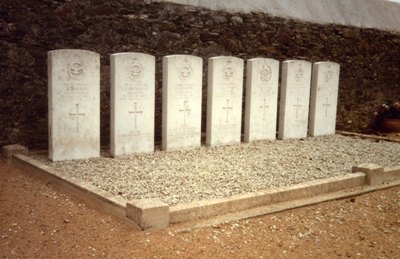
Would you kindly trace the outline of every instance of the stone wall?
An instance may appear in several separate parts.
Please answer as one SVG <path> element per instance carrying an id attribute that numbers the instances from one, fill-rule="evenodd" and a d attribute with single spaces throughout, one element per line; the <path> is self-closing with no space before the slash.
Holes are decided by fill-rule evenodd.
<path id="1" fill-rule="evenodd" d="M 323 24 L 327 24 L 332 23 L 367 28 L 374 28 L 384 30 L 400 32 L 400 0 L 389 0 L 217 0 L 151 0 L 154 2 L 169 2 L 203 7 L 215 10 L 219 10 L 250 13 L 251 12 L 259 12 L 271 14 L 273 16 L 283 17 Z"/>
<path id="2" fill-rule="evenodd" d="M 172 54 L 191 54 L 203 57 L 206 65 L 206 58 L 219 55 L 232 55 L 246 59 L 259 56 L 274 58 L 282 61 L 288 59 L 304 59 L 312 62 L 329 60 L 340 63 L 341 67 L 337 129 L 355 131 L 367 131 L 373 110 L 383 99 L 400 97 L 400 35 L 376 30 L 334 25 L 321 25 L 274 17 L 259 13 L 238 14 L 215 11 L 166 3 L 151 3 L 147 1 L 122 0 L 118 1 L 92 0 L 67 1 L 63 0 L 48 0 L 26 1 L 2 0 L 0 4 L 0 111 L 0 145 L 17 142 L 32 147 L 47 147 L 47 74 L 46 55 L 48 50 L 67 48 L 77 48 L 95 51 L 101 54 L 101 123 L 102 145 L 109 145 L 109 62 L 109 54 L 127 51 L 145 52 L 157 56 L 156 125 L 156 135 L 159 140 L 161 133 L 161 56 Z M 205 112 L 205 86 L 206 78 L 204 74 L 203 107 Z M 205 117 L 203 116 L 203 131 L 205 127 Z"/>

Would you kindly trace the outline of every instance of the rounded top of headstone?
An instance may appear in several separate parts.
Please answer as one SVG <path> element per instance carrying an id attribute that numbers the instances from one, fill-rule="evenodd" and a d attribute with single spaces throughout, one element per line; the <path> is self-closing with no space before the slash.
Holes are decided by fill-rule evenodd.
<path id="1" fill-rule="evenodd" d="M 271 58 L 258 57 L 252 58 L 251 58 L 246 61 L 255 61 L 260 60 L 265 61 L 263 60 L 270 61 L 278 61 L 279 63 L 279 60 Z"/>
<path id="2" fill-rule="evenodd" d="M 278 60 L 271 58 L 255 57 L 257 58 L 252 58 L 247 60 L 247 62 L 268 62 L 272 63 L 273 62 L 278 62 L 279 64 L 279 60 Z"/>
<path id="3" fill-rule="evenodd" d="M 336 66 L 340 66 L 340 64 L 335 62 L 327 61 L 318 61 L 320 62 L 315 62 L 314 65 L 327 65 Z"/>
<path id="4" fill-rule="evenodd" d="M 332 82 L 337 82 L 338 79 L 339 81 L 340 66 L 338 63 L 332 62 L 317 62 L 313 64 L 313 68 L 316 69 L 318 69 L 318 71 L 322 71 L 325 83 Z"/>
<path id="5" fill-rule="evenodd" d="M 285 60 L 287 61 L 283 61 L 283 63 L 289 63 L 287 64 L 294 63 L 301 63 L 309 65 L 311 65 L 311 62 L 304 60 Z"/>
<path id="6" fill-rule="evenodd" d="M 168 55 L 163 57 L 163 59 L 179 58 L 197 59 L 201 59 L 202 61 L 202 58 L 194 55 L 182 54 L 174 54 L 172 55 Z"/>
<path id="7" fill-rule="evenodd" d="M 58 50 L 54 50 L 48 51 L 49 56 L 50 55 L 57 54 L 72 54 L 76 55 L 80 54 L 91 55 L 100 56 L 100 54 L 99 53 L 87 50 L 79 49 L 56 49 Z"/>
<path id="8" fill-rule="evenodd" d="M 232 56 L 215 56 L 217 57 L 212 57 L 208 59 L 211 60 L 219 60 L 221 59 L 226 60 L 226 59 L 236 62 L 244 62 L 244 60 L 240 58 Z"/>
<path id="9" fill-rule="evenodd" d="M 128 56 L 139 56 L 147 58 L 155 59 L 155 57 L 153 55 L 145 53 L 135 52 L 121 52 L 117 53 L 114 53 L 109 56 L 111 57 Z"/>

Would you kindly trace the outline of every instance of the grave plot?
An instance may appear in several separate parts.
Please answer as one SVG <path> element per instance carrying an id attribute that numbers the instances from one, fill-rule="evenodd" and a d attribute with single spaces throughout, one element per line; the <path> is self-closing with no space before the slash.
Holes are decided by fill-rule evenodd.
<path id="1" fill-rule="evenodd" d="M 34 160 L 17 157 L 16 163 L 22 167 L 30 165 L 59 184 L 71 187 L 78 193 L 91 197 L 120 216 L 132 218 L 143 228 L 164 227 L 170 224 L 234 212 L 297 199 L 303 199 L 320 194 L 345 195 L 336 193 L 346 189 L 369 185 L 378 185 L 385 181 L 395 179 L 400 171 L 400 145 L 384 142 L 376 142 L 334 135 L 338 89 L 339 65 L 331 62 L 319 62 L 314 64 L 310 107 L 311 62 L 299 60 L 283 61 L 280 94 L 278 136 L 283 141 L 274 141 L 276 134 L 278 95 L 279 61 L 271 59 L 259 58 L 248 60 L 244 124 L 242 120 L 243 90 L 243 60 L 235 57 L 223 56 L 210 58 L 208 66 L 206 145 L 201 147 L 202 58 L 188 55 L 171 55 L 163 58 L 162 116 L 162 144 L 155 147 L 154 141 L 155 57 L 140 53 L 119 53 L 111 55 L 111 149 L 103 151 L 99 159 L 99 137 L 99 56 L 95 53 L 78 50 L 49 51 L 49 115 L 50 123 L 49 156 L 35 155 Z M 26 148 L 19 146 L 12 146 L 4 149 L 7 158 L 14 152 L 27 153 Z M 241 127 L 244 126 L 244 141 L 249 144 L 241 144 Z M 307 138 L 308 134 L 319 137 Z"/>
<path id="2" fill-rule="evenodd" d="M 180 204 L 202 200 L 227 197 L 238 194 L 251 193 L 274 187 L 288 186 L 313 180 L 349 174 L 353 166 L 365 163 L 372 163 L 384 166 L 398 166 L 400 161 L 400 144 L 388 142 L 376 142 L 337 135 L 308 138 L 303 140 L 291 139 L 280 141 L 260 141 L 247 144 L 213 147 L 203 146 L 197 149 L 166 152 L 158 151 L 151 154 L 141 154 L 112 158 L 107 151 L 103 152 L 102 157 L 93 159 L 70 161 L 50 162 L 45 155 L 34 155 L 35 159 L 69 177 L 73 177 L 96 186 L 112 194 L 128 199 L 157 198 L 170 205 Z"/>

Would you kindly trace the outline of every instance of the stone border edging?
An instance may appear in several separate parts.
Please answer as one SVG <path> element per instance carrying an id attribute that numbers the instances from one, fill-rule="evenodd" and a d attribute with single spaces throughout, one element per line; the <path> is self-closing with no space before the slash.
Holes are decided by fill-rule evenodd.
<path id="1" fill-rule="evenodd" d="M 120 197 L 118 197 L 91 184 L 82 181 L 75 178 L 63 176 L 59 173 L 48 166 L 44 165 L 25 155 L 20 154 L 16 154 L 13 156 L 12 163 L 18 168 L 24 170 L 29 170 L 29 175 L 33 176 L 44 181 L 51 181 L 52 186 L 67 192 L 71 195 L 87 203 L 104 212 L 108 213 L 125 220 L 126 218 L 126 205 L 127 201 Z"/>
<path id="2" fill-rule="evenodd" d="M 199 201 L 171 206 L 164 204 L 158 200 L 141 199 L 141 200 L 128 201 L 105 191 L 93 185 L 71 177 L 64 176 L 50 167 L 42 164 L 24 154 L 14 154 L 11 162 L 18 168 L 41 180 L 51 182 L 54 187 L 73 196 L 98 210 L 115 216 L 143 229 L 164 227 L 172 224 L 197 225 L 193 221 L 199 221 L 223 223 L 223 218 L 229 218 L 229 221 L 253 217 L 284 210 L 319 203 L 325 201 L 354 196 L 368 192 L 400 185 L 400 166 L 382 168 L 371 163 L 353 167 L 353 173 L 284 187 L 274 188 L 258 192 L 242 194 L 224 198 Z"/>
<path id="3" fill-rule="evenodd" d="M 200 228 L 209 226 L 213 226 L 234 221 L 248 218 L 252 218 L 260 216 L 283 211 L 296 208 L 318 204 L 324 202 L 342 199 L 349 198 L 375 191 L 389 188 L 400 185 L 400 180 L 397 180 L 384 185 L 374 186 L 363 185 L 352 189 L 341 190 L 336 192 L 323 194 L 314 197 L 292 200 L 250 209 L 221 215 L 206 219 L 201 219 L 195 222 L 178 223 L 179 228 L 183 231 L 190 229 Z"/>
<path id="4" fill-rule="evenodd" d="M 358 133 L 343 131 L 336 130 L 336 134 L 339 134 L 344 136 L 348 136 L 359 137 L 363 139 L 370 139 L 387 141 L 391 142 L 400 143 L 400 140 L 394 139 L 389 137 L 385 137 L 373 135 Z"/>
<path id="5" fill-rule="evenodd" d="M 191 203 L 178 205 L 170 207 L 170 224 L 179 223 L 187 221 L 201 219 L 253 208 L 298 199 L 311 197 L 320 194 L 333 192 L 345 189 L 353 188 L 361 186 L 365 183 L 366 177 L 365 173 L 354 173 L 341 176 L 333 177 L 285 187 L 274 188 L 269 190 L 245 194 L 237 195 L 225 198 L 200 201 Z"/>

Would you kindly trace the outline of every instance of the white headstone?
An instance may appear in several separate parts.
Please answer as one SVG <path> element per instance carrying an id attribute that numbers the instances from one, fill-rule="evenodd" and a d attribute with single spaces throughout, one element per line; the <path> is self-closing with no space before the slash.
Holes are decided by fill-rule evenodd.
<path id="1" fill-rule="evenodd" d="M 202 67 L 203 63 L 202 58 L 189 55 L 172 55 L 163 57 L 163 87 L 162 110 L 162 150 L 186 149 L 201 146 L 201 112 L 202 90 Z"/>
<path id="2" fill-rule="evenodd" d="M 337 101 L 338 97 L 339 77 L 340 65 L 333 62 L 316 62 L 313 66 L 311 93 L 310 108 L 309 131 L 310 136 L 314 136 L 335 134 L 336 122 Z"/>
<path id="3" fill-rule="evenodd" d="M 53 161 L 98 157 L 100 153 L 100 58 L 99 53 L 83 50 L 62 49 L 48 52 L 48 86 L 49 108 L 49 158 Z"/>
<path id="4" fill-rule="evenodd" d="M 141 53 L 118 53 L 111 55 L 111 155 L 114 156 L 145 152 L 150 152 L 154 151 L 154 123 L 155 89 L 155 60 L 154 56 Z"/>
<path id="5" fill-rule="evenodd" d="M 274 59 L 260 58 L 247 60 L 246 96 L 245 122 L 244 133 L 244 142 L 250 142 L 256 140 L 263 140 L 267 139 L 272 140 L 276 138 L 277 118 L 278 85 L 279 75 L 279 61 Z"/>
<path id="6" fill-rule="evenodd" d="M 289 60 L 282 63 L 282 75 L 280 99 L 279 129 L 278 134 L 278 139 L 297 138 L 307 138 L 310 93 L 311 73 L 311 63 L 306 61 L 298 60 Z"/>
<path id="7" fill-rule="evenodd" d="M 207 118 L 207 126 L 206 141 L 207 145 L 222 145 L 227 144 L 240 143 L 241 137 L 242 98 L 243 90 L 243 60 L 239 58 L 226 56 L 222 56 L 220 57 L 214 57 L 209 59 L 208 70 Z"/>

